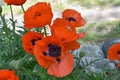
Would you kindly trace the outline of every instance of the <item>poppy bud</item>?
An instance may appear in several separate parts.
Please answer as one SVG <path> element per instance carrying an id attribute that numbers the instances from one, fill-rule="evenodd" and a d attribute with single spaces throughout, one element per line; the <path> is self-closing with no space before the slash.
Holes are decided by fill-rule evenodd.
<path id="1" fill-rule="evenodd" d="M 13 60 L 9 63 L 9 67 L 17 70 L 21 68 L 22 62 L 22 60 L 16 60 L 18 61 Z"/>
<path id="2" fill-rule="evenodd" d="M 2 12 L 2 7 L 0 5 L 0 16 Z"/>

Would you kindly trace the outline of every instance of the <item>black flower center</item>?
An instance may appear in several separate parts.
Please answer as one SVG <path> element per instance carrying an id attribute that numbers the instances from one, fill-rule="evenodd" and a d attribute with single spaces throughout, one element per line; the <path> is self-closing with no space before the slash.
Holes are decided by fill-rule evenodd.
<path id="1" fill-rule="evenodd" d="M 37 39 L 32 39 L 31 41 L 33 47 L 35 45 L 35 41 L 40 40 L 43 38 L 39 38 Z"/>
<path id="2" fill-rule="evenodd" d="M 45 52 L 43 52 L 43 55 L 46 56 L 48 54 Z"/>
<path id="3" fill-rule="evenodd" d="M 76 20 L 72 17 L 68 17 L 70 18 L 66 18 L 69 22 L 72 21 L 76 22 Z"/>
<path id="4" fill-rule="evenodd" d="M 48 47 L 48 52 L 49 56 L 54 57 L 60 56 L 61 48 L 60 46 L 56 46 L 56 45 L 49 44 Z"/>
<path id="5" fill-rule="evenodd" d="M 41 13 L 38 13 L 37 16 L 41 16 Z"/>
<path id="6" fill-rule="evenodd" d="M 117 51 L 118 54 L 120 54 L 120 51 Z"/>

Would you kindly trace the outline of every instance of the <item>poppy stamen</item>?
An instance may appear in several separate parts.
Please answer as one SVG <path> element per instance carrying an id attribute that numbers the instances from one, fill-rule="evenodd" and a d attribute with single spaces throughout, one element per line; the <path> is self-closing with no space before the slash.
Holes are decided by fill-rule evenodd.
<path id="1" fill-rule="evenodd" d="M 116 52 L 119 54 L 120 54 L 120 51 Z"/>
<path id="2" fill-rule="evenodd" d="M 59 64 L 61 61 L 61 59 L 57 58 L 56 60 Z"/>
<path id="3" fill-rule="evenodd" d="M 37 40 L 33 39 L 32 38 L 31 42 L 33 46 L 35 45 L 35 41 Z"/>
<path id="4" fill-rule="evenodd" d="M 28 50 L 33 50 L 31 48 Z"/>
<path id="5" fill-rule="evenodd" d="M 38 13 L 37 16 L 41 16 L 41 13 Z"/>
<path id="6" fill-rule="evenodd" d="M 46 56 L 48 54 L 45 52 L 43 52 L 43 55 Z"/>
<path id="7" fill-rule="evenodd" d="M 48 52 L 49 56 L 54 57 L 60 56 L 61 48 L 60 46 L 56 46 L 56 45 L 49 44 L 48 47 Z"/>
<path id="8" fill-rule="evenodd" d="M 35 41 L 40 40 L 43 38 L 39 38 L 37 39 L 32 39 L 31 41 L 33 47 L 35 45 Z"/>
<path id="9" fill-rule="evenodd" d="M 49 44 L 48 47 L 52 46 L 52 44 Z"/>
<path id="10" fill-rule="evenodd" d="M 70 17 L 66 19 L 70 22 L 72 21 L 76 22 L 76 20 L 72 17 Z"/>

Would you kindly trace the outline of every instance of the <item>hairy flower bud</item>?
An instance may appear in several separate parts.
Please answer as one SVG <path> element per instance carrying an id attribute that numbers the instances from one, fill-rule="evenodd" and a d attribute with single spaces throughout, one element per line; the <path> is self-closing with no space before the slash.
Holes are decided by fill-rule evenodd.
<path id="1" fill-rule="evenodd" d="M 22 60 L 16 60 L 18 61 L 13 60 L 9 63 L 9 67 L 13 69 L 16 69 L 17 70 L 21 68 L 22 64 Z"/>

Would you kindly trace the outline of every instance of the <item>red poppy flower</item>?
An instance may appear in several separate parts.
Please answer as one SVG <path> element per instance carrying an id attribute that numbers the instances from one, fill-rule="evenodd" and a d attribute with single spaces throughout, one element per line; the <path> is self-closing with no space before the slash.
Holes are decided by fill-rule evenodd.
<path id="1" fill-rule="evenodd" d="M 114 44 L 109 48 L 108 53 L 108 59 L 113 60 L 120 60 L 120 43 L 115 43 L 117 44 Z"/>
<path id="2" fill-rule="evenodd" d="M 78 34 L 76 32 L 75 26 L 74 28 L 67 20 L 61 18 L 57 18 L 53 23 L 53 25 L 51 27 L 52 35 L 58 40 L 64 42 L 70 42 L 78 39 L 79 38 L 84 38 L 82 37 L 86 34 L 82 33 Z"/>
<path id="3" fill-rule="evenodd" d="M 0 80 L 19 80 L 19 79 L 16 75 L 14 71 L 4 70 L 0 70 Z"/>
<path id="4" fill-rule="evenodd" d="M 7 3 L 7 5 L 21 5 L 25 3 L 27 1 L 25 0 L 4 0 L 5 3 Z"/>
<path id="5" fill-rule="evenodd" d="M 35 46 L 34 47 L 34 53 L 38 63 L 40 65 L 44 68 L 47 69 L 48 67 L 47 73 L 48 71 L 48 74 L 58 77 L 63 77 L 69 74 L 70 74 L 73 69 L 74 65 L 74 61 L 73 56 L 69 51 L 64 51 L 64 48 L 61 43 L 57 42 L 59 41 L 52 37 L 47 37 L 39 41 L 37 41 Z"/>
<path id="6" fill-rule="evenodd" d="M 30 32 L 26 33 L 26 34 L 22 36 L 22 45 L 25 51 L 31 54 L 35 54 L 33 52 L 34 46 L 36 42 L 36 41 L 40 40 L 44 38 L 43 34 L 42 34 L 35 32 Z"/>
<path id="7" fill-rule="evenodd" d="M 52 10 L 50 4 L 50 3 L 43 2 L 39 2 L 34 5 L 28 8 L 24 15 L 24 22 L 25 26 L 24 24 L 25 28 L 31 28 L 44 27 L 46 25 L 50 24 L 53 16 Z"/>
<path id="8" fill-rule="evenodd" d="M 63 11 L 62 16 L 63 18 L 67 20 L 75 27 L 84 26 L 86 22 L 84 18 L 82 17 L 80 13 L 75 10 L 71 9 L 67 9 Z"/>

